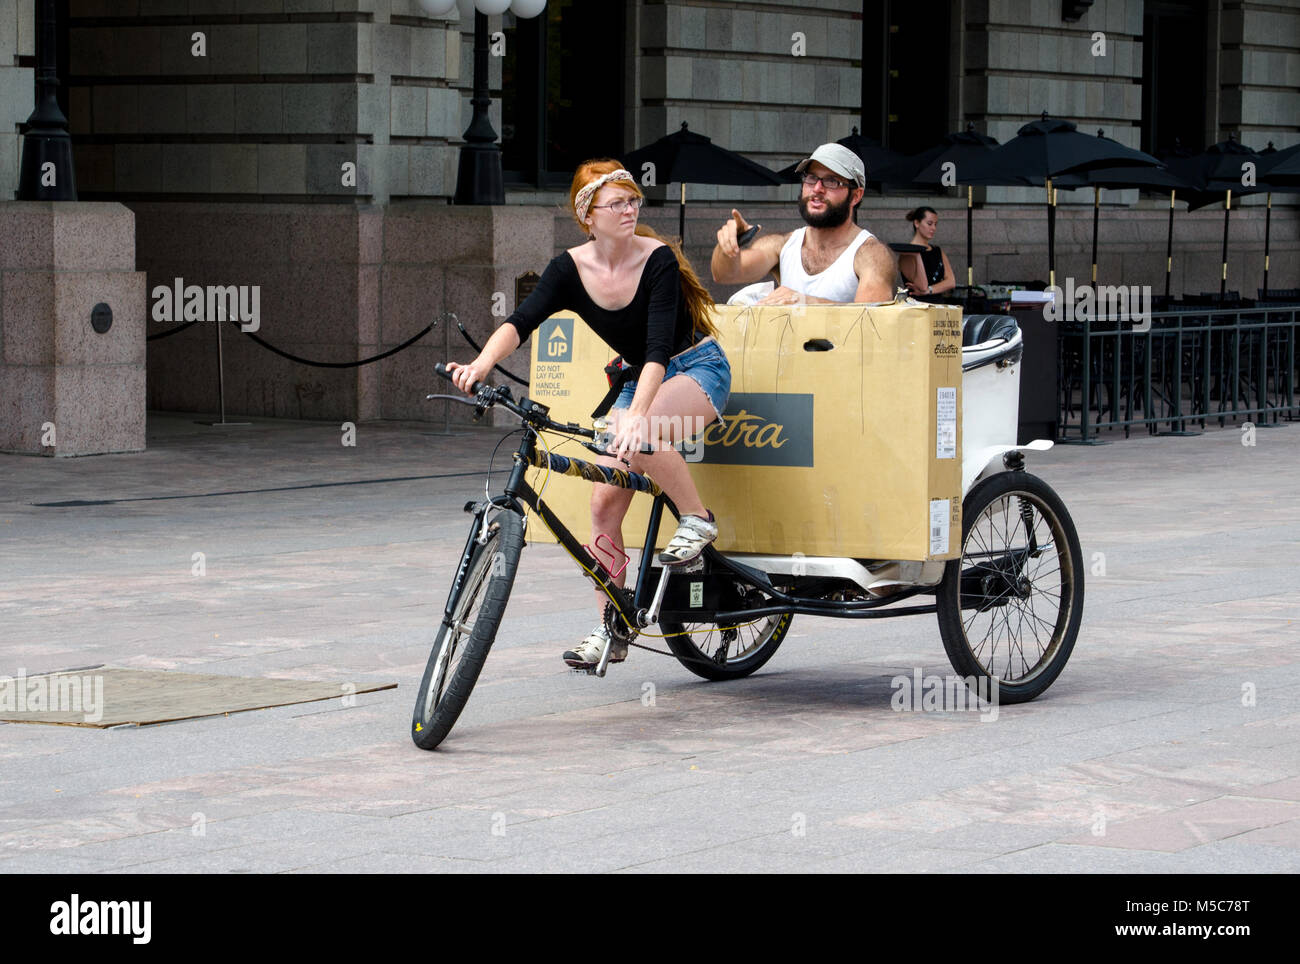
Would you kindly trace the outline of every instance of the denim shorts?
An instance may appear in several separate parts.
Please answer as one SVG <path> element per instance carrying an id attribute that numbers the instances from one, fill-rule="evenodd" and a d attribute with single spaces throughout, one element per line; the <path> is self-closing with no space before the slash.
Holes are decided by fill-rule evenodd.
<path id="1" fill-rule="evenodd" d="M 716 339 L 695 346 L 668 361 L 664 378 L 664 382 L 677 375 L 686 375 L 699 384 L 713 407 L 719 424 L 723 423 L 722 412 L 726 407 L 731 385 L 731 369 L 728 361 Z M 638 382 L 632 381 L 625 384 L 618 398 L 611 407 L 615 409 L 631 407 Z"/>

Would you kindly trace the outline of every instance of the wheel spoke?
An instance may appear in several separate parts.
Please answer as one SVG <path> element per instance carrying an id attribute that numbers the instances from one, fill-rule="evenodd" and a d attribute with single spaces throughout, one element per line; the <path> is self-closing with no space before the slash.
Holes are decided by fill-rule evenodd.
<path id="1" fill-rule="evenodd" d="M 440 702 L 449 675 L 448 671 L 460 638 L 450 631 L 445 638 L 438 659 L 430 689 L 431 700 L 427 703 L 429 712 Z"/>
<path id="2" fill-rule="evenodd" d="M 425 720 L 430 719 L 443 699 L 449 682 L 454 676 L 458 658 L 464 649 L 462 644 L 471 634 L 484 598 L 491 571 L 491 564 L 498 541 L 495 532 L 480 548 L 463 585 L 450 619 L 443 627 L 442 640 L 426 694 L 424 709 Z"/>
<path id="3" fill-rule="evenodd" d="M 684 628 L 692 644 L 699 652 L 700 658 L 716 661 L 719 653 L 724 653 L 725 663 L 735 663 L 746 659 L 765 644 L 780 617 L 768 617 L 756 624 L 736 627 L 720 627 L 715 624 L 704 623 L 688 624 Z M 715 634 L 720 638 L 712 653 L 708 651 L 713 645 L 712 638 Z M 734 639 L 728 639 L 727 634 L 729 630 L 734 633 Z"/>
<path id="4" fill-rule="evenodd" d="M 791 617 L 786 615 L 764 617 L 730 626 L 720 626 L 715 623 L 661 624 L 670 647 L 681 662 L 698 675 L 711 679 L 730 679 L 750 674 L 769 659 L 783 638 Z M 737 583 L 737 590 L 746 605 L 765 604 L 771 601 L 769 597 L 743 584 Z"/>
<path id="5" fill-rule="evenodd" d="M 1009 683 L 1023 683 L 1051 664 L 1070 615 L 1066 600 L 1073 598 L 1073 576 L 1065 570 L 1068 541 L 1055 512 L 1032 491 L 1011 490 L 995 496 L 978 512 L 968 528 L 956 576 L 968 591 L 957 590 L 957 620 L 968 654 L 990 675 Z"/>

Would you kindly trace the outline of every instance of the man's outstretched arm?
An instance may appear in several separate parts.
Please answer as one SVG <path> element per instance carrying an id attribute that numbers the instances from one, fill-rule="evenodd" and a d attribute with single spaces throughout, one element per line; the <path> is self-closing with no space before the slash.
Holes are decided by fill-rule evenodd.
<path id="1" fill-rule="evenodd" d="M 748 247 L 741 249 L 738 244 L 738 235 L 748 229 L 749 225 L 737 211 L 733 209 L 732 218 L 725 222 L 717 234 L 717 241 L 711 257 L 711 272 L 714 281 L 727 284 L 747 284 L 762 280 L 777 266 L 785 237 L 781 235 L 760 236 Z"/>

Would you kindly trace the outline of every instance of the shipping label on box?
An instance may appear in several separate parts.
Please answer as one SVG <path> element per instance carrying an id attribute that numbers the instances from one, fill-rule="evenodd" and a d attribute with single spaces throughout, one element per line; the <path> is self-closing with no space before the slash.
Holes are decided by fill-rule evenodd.
<path id="1" fill-rule="evenodd" d="M 911 303 L 882 306 L 718 306 L 714 320 L 732 371 L 732 388 L 722 424 L 711 424 L 687 456 L 700 495 L 719 520 L 719 550 L 872 559 L 925 560 L 951 558 L 958 553 L 961 529 L 961 317 L 959 308 Z M 553 418 L 587 425 L 608 384 L 602 370 L 614 353 L 571 312 L 549 318 L 533 336 L 531 397 L 551 407 Z M 529 474 L 534 488 L 545 483 L 544 499 L 581 540 L 589 534 L 590 483 L 537 470 Z M 639 548 L 644 539 L 651 498 L 637 495 L 622 529 L 626 545 Z M 559 453 L 589 460 L 594 456 L 574 443 L 563 443 Z M 540 521 L 530 519 L 529 538 L 554 541 Z M 675 526 L 666 524 L 658 544 L 665 544 Z"/>

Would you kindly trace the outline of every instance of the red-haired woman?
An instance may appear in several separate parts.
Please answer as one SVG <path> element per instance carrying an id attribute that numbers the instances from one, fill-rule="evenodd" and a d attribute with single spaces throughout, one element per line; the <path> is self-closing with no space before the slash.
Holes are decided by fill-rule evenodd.
<path id="1" fill-rule="evenodd" d="M 484 378 L 553 312 L 572 310 L 633 368 L 611 410 L 614 436 L 610 457 L 599 458 L 602 465 L 617 466 L 621 463 L 652 476 L 677 506 L 682 520 L 659 560 L 667 565 L 691 561 L 717 537 L 716 520 L 701 500 L 682 455 L 668 445 L 700 432 L 710 421 L 719 421 L 730 390 L 731 372 L 712 323 L 713 300 L 678 247 L 637 221 L 643 195 L 633 176 L 616 161 L 605 159 L 583 163 L 576 172 L 569 192 L 574 216 L 589 240 L 552 259 L 534 291 L 488 341 L 478 358 L 466 365 L 449 364 L 456 385 L 464 391 Z M 629 490 L 597 483 L 591 501 L 593 545 L 602 532 L 622 551 L 621 524 L 634 494 Z M 605 596 L 597 591 L 601 622 L 577 647 L 562 654 L 569 666 L 585 668 L 595 664 L 609 637 L 603 619 Z M 626 659 L 627 646 L 613 641 L 610 662 Z M 652 454 L 637 454 L 644 442 L 659 448 Z"/>

